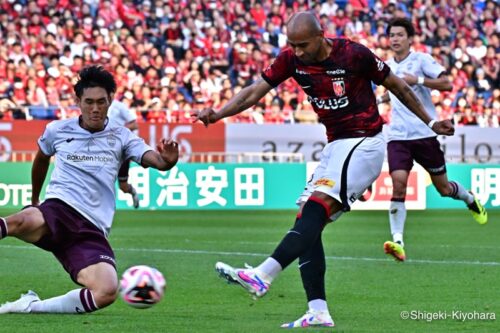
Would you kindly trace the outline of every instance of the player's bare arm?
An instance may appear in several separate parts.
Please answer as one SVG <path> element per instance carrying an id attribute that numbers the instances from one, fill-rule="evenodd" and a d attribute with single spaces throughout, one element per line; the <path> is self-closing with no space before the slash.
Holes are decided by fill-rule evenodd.
<path id="1" fill-rule="evenodd" d="M 438 78 L 434 79 L 426 77 L 423 77 L 424 80 L 423 85 L 431 89 L 435 89 L 441 91 L 451 91 L 453 87 L 452 84 L 444 72 Z M 418 77 L 409 73 L 404 73 L 403 80 L 410 86 L 418 84 Z"/>
<path id="2" fill-rule="evenodd" d="M 175 166 L 178 160 L 179 152 L 178 143 L 172 140 L 162 139 L 157 145 L 157 151 L 151 150 L 145 153 L 142 159 L 142 165 L 145 167 L 153 167 L 159 170 L 164 171 L 169 170 Z"/>
<path id="3" fill-rule="evenodd" d="M 32 200 L 31 198 L 32 205 L 39 205 L 39 198 L 48 170 L 50 162 L 50 157 L 42 153 L 39 149 L 32 164 L 31 176 L 32 186 Z"/>
<path id="4" fill-rule="evenodd" d="M 430 125 L 432 119 L 425 110 L 422 104 L 410 87 L 404 80 L 398 77 L 391 72 L 384 81 L 383 85 L 395 95 L 403 104 L 426 124 Z M 449 136 L 454 134 L 454 127 L 450 120 L 445 120 L 441 121 L 434 121 L 431 125 L 432 130 L 437 134 L 447 135 Z"/>
<path id="5" fill-rule="evenodd" d="M 193 122 L 200 120 L 202 122 L 207 126 L 212 123 L 214 123 L 221 119 L 236 115 L 254 105 L 273 88 L 265 80 L 261 79 L 255 82 L 251 85 L 243 89 L 236 95 L 231 98 L 226 105 L 217 112 L 211 108 L 206 108 L 192 114 Z"/>

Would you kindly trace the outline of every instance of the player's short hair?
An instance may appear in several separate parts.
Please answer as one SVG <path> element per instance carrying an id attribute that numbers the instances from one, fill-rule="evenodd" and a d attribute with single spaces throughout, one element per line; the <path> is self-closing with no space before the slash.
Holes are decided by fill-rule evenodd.
<path id="1" fill-rule="evenodd" d="M 108 95 L 115 94 L 117 87 L 116 82 L 112 74 L 106 70 L 101 66 L 94 65 L 83 68 L 79 73 L 79 77 L 77 82 L 74 86 L 74 90 L 77 97 L 79 98 L 83 95 L 84 89 L 88 88 L 99 87 L 105 89 Z"/>
<path id="2" fill-rule="evenodd" d="M 410 20 L 409 20 L 405 18 L 395 18 L 390 21 L 386 29 L 386 35 L 389 36 L 390 34 L 390 29 L 395 26 L 402 27 L 404 28 L 408 36 L 409 37 L 413 37 L 415 34 L 415 30 Z"/>

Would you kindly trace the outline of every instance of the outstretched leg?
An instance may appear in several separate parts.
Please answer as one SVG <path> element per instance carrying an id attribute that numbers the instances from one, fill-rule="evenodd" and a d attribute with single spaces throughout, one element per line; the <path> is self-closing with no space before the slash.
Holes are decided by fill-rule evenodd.
<path id="1" fill-rule="evenodd" d="M 118 283 L 116 271 L 113 266 L 105 262 L 101 262 L 82 269 L 78 274 L 78 283 L 86 287 L 85 288 L 75 289 L 63 295 L 44 300 L 33 302 L 31 305 L 31 312 L 36 313 L 85 313 L 92 312 L 105 307 L 113 303 L 117 297 Z"/>
<path id="2" fill-rule="evenodd" d="M 118 280 L 114 264 L 114 254 L 107 240 L 102 232 L 89 221 L 84 218 L 76 211 L 60 200 L 49 199 L 37 208 L 29 208 L 0 221 L 7 234 L 32 243 L 45 250 L 52 252 L 71 276 L 74 281 L 85 287 L 76 289 L 63 295 L 44 300 L 40 299 L 34 292 L 30 291 L 15 302 L 7 303 L 0 307 L 0 313 L 27 313 L 31 312 L 52 313 L 80 313 L 91 312 L 109 305 L 116 299 L 118 287 Z"/>
<path id="3" fill-rule="evenodd" d="M 237 269 L 220 262 L 216 263 L 216 269 L 222 277 L 226 279 L 230 282 L 236 282 L 240 284 L 252 294 L 258 297 L 264 296 L 267 292 L 272 280 L 285 268 L 296 259 L 307 252 L 315 243 L 320 236 L 322 231 L 330 216 L 341 210 L 341 204 L 330 196 L 320 192 L 315 192 L 306 203 L 303 208 L 302 215 L 299 222 L 288 232 L 270 257 L 265 260 L 262 264 L 255 268 L 245 269 Z"/>
<path id="4" fill-rule="evenodd" d="M 466 204 L 472 215 L 475 220 L 480 224 L 485 224 L 488 220 L 488 216 L 486 211 L 477 198 L 470 192 L 465 189 L 459 182 L 455 181 L 448 181 L 447 175 L 448 174 L 444 173 L 439 175 L 431 175 L 432 181 L 438 192 L 444 197 L 450 197 L 456 200 L 462 200 Z"/>

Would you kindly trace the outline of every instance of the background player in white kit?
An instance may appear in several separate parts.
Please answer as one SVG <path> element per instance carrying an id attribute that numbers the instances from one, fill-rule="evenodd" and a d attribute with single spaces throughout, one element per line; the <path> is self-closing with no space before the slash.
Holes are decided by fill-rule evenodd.
<path id="1" fill-rule="evenodd" d="M 110 125 L 117 126 L 124 126 L 136 134 L 138 129 L 137 116 L 133 110 L 132 110 L 124 103 L 115 99 L 111 104 L 108 110 L 108 116 Z M 126 160 L 121 166 L 118 173 L 118 181 L 120 190 L 125 193 L 129 193 L 132 197 L 133 201 L 133 205 L 136 210 L 139 206 L 139 197 L 137 191 L 132 185 L 128 183 L 130 160 Z"/>
<path id="2" fill-rule="evenodd" d="M 403 240 L 403 233 L 406 217 L 405 198 L 409 173 L 415 161 L 420 164 L 429 172 L 432 182 L 437 190 L 442 196 L 464 201 L 470 210 L 474 218 L 478 223 L 483 224 L 487 222 L 487 214 L 484 208 L 473 194 L 465 190 L 461 184 L 455 181 L 448 181 L 444 156 L 435 132 L 431 129 L 437 118 L 436 111 L 431 99 L 430 89 L 436 89 L 441 91 L 453 89 L 451 83 L 445 74 L 445 69 L 428 54 L 420 52 L 414 52 L 410 49 L 415 31 L 410 21 L 404 18 L 398 18 L 391 21 L 387 28 L 391 49 L 394 53 L 394 57 L 387 62 L 393 73 L 407 82 L 411 87 L 422 103 L 428 114 L 433 118 L 427 126 L 412 112 L 402 103 L 389 92 L 379 102 L 389 101 L 389 95 L 392 106 L 392 116 L 388 138 L 388 162 L 393 185 L 393 191 L 389 213 L 390 226 L 393 241 L 387 241 L 384 245 L 384 251 L 399 261 L 404 261 L 406 257 Z"/>
<path id="3" fill-rule="evenodd" d="M 57 297 L 41 300 L 36 293 L 30 291 L 17 300 L 0 306 L 0 314 L 9 313 L 85 313 L 94 311 L 113 303 L 117 296 L 118 280 L 113 252 L 107 240 L 115 210 L 115 183 L 119 167 L 124 160 L 131 159 L 145 167 L 153 167 L 160 170 L 170 170 L 178 161 L 178 145 L 175 141 L 163 139 L 157 144 L 157 152 L 129 130 L 121 126 L 115 127 L 110 125 L 107 118 L 107 112 L 117 86 L 112 75 L 101 67 L 92 66 L 83 69 L 74 88 L 77 102 L 81 110 L 81 117 L 51 122 L 38 141 L 39 148 L 32 167 L 32 205 L 13 215 L 0 219 L 0 238 L 12 236 L 53 253 L 74 281 L 82 287 Z M 40 192 L 46 176 L 51 156 L 55 156 L 55 166 L 45 194 L 45 201 L 39 205 Z"/>

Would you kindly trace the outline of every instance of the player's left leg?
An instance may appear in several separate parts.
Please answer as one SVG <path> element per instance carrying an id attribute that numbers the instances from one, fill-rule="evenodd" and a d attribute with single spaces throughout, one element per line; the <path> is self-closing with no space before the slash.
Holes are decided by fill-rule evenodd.
<path id="1" fill-rule="evenodd" d="M 444 154 L 440 148 L 440 144 L 435 137 L 416 140 L 415 156 L 415 160 L 425 168 L 429 172 L 432 181 L 437 190 L 442 196 L 464 201 L 471 212 L 474 218 L 478 223 L 483 224 L 487 222 L 487 212 L 474 195 L 466 190 L 459 182 L 453 181 L 448 181 Z"/>
<path id="2" fill-rule="evenodd" d="M 111 304 L 116 300 L 118 291 L 118 279 L 116 270 L 114 266 L 106 262 L 101 262 L 90 266 L 80 271 L 77 277 L 78 282 L 89 289 L 95 302 L 96 308 L 103 308 Z"/>
<path id="3" fill-rule="evenodd" d="M 106 262 L 99 262 L 83 269 L 78 273 L 77 282 L 85 287 L 72 290 L 63 295 L 41 300 L 36 293 L 30 290 L 27 294 L 22 295 L 19 299 L 13 302 L 7 302 L 0 307 L 0 314 L 9 313 L 72 313 L 72 314 L 92 312 L 109 305 L 117 298 L 118 282 L 116 271 L 113 265 Z"/>
<path id="4" fill-rule="evenodd" d="M 84 288 L 74 289 L 63 295 L 43 300 L 34 301 L 30 304 L 30 313 L 89 313 L 105 307 L 113 303 L 117 296 L 118 282 L 116 271 L 114 267 L 108 263 L 103 262 L 88 266 L 78 273 L 77 280 Z"/>
<path id="5" fill-rule="evenodd" d="M 487 223 L 487 213 L 485 209 L 481 204 L 477 198 L 470 192 L 466 190 L 459 182 L 455 181 L 448 181 L 446 172 L 438 175 L 431 175 L 432 181 L 438 192 L 444 197 L 450 197 L 456 200 L 462 200 L 467 206 L 471 212 L 474 218 L 478 223 L 483 224 Z"/>
<path id="6" fill-rule="evenodd" d="M 303 255 L 299 257 L 299 267 L 302 281 L 306 294 L 308 302 L 308 310 L 303 316 L 292 322 L 285 323 L 280 327 L 287 328 L 291 328 L 313 326 L 317 326 L 334 327 L 334 322 L 329 312 L 326 300 L 325 283 L 326 264 L 322 241 L 320 236 L 311 248 Z"/>
<path id="7" fill-rule="evenodd" d="M 13 302 L 8 302 L 0 307 L 0 314 L 5 313 L 69 313 L 73 314 L 94 312 L 113 303 L 117 296 L 118 286 L 118 280 L 116 271 L 114 265 L 106 261 L 110 254 L 105 251 L 108 255 L 103 255 L 103 261 L 92 264 L 80 270 L 75 278 L 72 273 L 73 279 L 84 287 L 72 290 L 63 295 L 41 300 L 35 292 L 31 291 L 21 296 L 21 298 Z M 68 271 L 72 271 L 85 263 L 75 262 L 73 266 L 68 266 L 68 258 L 74 258 L 74 253 L 78 251 L 82 254 L 78 249 L 83 248 L 77 246 L 73 249 L 68 249 L 69 254 L 65 256 L 58 253 L 54 253 L 63 264 Z"/>

